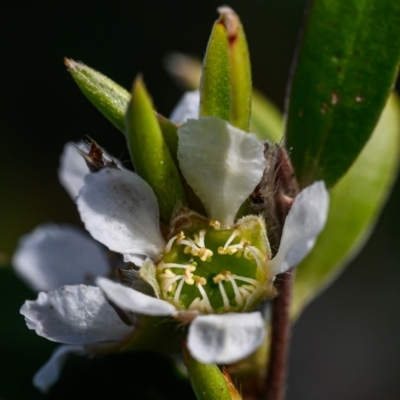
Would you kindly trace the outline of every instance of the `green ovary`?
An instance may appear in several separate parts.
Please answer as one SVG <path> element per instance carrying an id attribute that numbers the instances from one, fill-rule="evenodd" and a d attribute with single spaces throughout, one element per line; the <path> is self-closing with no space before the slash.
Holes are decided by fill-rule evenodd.
<path id="1" fill-rule="evenodd" d="M 223 229 L 205 223 L 200 226 L 195 226 L 174 236 L 167 245 L 162 258 L 157 267 L 157 279 L 160 285 L 162 298 L 174 304 L 178 309 L 186 309 L 197 310 L 203 313 L 218 313 L 243 310 L 248 302 L 254 297 L 261 286 L 267 279 L 267 261 L 269 257 L 269 248 L 263 225 L 259 231 L 252 229 L 246 235 L 246 227 L 237 226 L 231 229 Z"/>

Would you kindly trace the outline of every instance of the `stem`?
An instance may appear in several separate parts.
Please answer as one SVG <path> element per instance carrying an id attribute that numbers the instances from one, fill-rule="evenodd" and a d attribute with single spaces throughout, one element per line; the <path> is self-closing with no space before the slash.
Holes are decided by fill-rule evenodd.
<path id="1" fill-rule="evenodd" d="M 269 366 L 268 373 L 263 390 L 260 397 L 261 399 L 270 400 L 283 400 L 286 389 L 286 375 L 287 359 L 289 347 L 290 329 L 290 309 L 293 279 L 293 270 L 287 272 L 276 276 L 275 285 L 279 294 L 272 302 L 272 320 L 271 345 Z"/>
<path id="2" fill-rule="evenodd" d="M 216 364 L 203 364 L 194 359 L 190 354 L 186 347 L 185 342 L 183 345 L 183 357 L 193 389 L 198 400 L 224 400 L 241 399 L 240 395 L 238 394 L 231 381 L 227 379 L 227 377 L 221 371 Z M 236 396 L 232 396 L 231 393 L 235 395 Z M 240 397 L 236 397 L 237 394 Z"/>

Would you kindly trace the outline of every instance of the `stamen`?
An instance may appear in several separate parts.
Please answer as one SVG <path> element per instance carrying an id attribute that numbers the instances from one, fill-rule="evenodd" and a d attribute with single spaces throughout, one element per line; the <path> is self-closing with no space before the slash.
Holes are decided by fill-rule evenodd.
<path id="1" fill-rule="evenodd" d="M 258 281 L 254 279 L 246 277 L 244 277 L 236 275 L 232 275 L 233 278 L 237 280 L 243 281 L 251 284 L 257 287 L 261 286 L 260 285 Z"/>
<path id="2" fill-rule="evenodd" d="M 186 240 L 180 240 L 178 244 L 183 244 L 190 247 L 191 248 L 196 251 L 200 250 L 199 249 L 197 245 L 190 239 Z"/>
<path id="3" fill-rule="evenodd" d="M 202 247 L 198 252 L 196 255 L 203 261 L 211 261 L 211 257 L 213 256 L 213 252 L 211 250 L 207 249 L 204 247 Z"/>
<path id="4" fill-rule="evenodd" d="M 212 308 L 210 312 L 210 308 L 209 310 L 207 303 L 205 299 L 202 299 L 199 303 L 199 311 L 203 313 L 212 313 L 213 311 L 213 309 Z"/>
<path id="5" fill-rule="evenodd" d="M 185 281 L 183 278 L 179 283 L 179 284 L 176 290 L 174 297 L 174 303 L 177 305 L 179 305 L 179 299 L 182 288 Z"/>
<path id="6" fill-rule="evenodd" d="M 168 268 L 182 268 L 186 269 L 187 268 L 192 267 L 196 268 L 194 266 L 186 264 L 168 263 L 161 263 L 157 266 L 161 269 Z"/>
<path id="7" fill-rule="evenodd" d="M 240 289 L 239 290 L 240 292 L 244 298 L 244 299 L 248 299 L 247 298 L 250 294 L 251 293 L 242 286 L 238 288 Z"/>
<path id="8" fill-rule="evenodd" d="M 165 254 L 168 254 L 171 250 L 172 246 L 174 242 L 174 241 L 178 239 L 178 241 L 183 239 L 185 237 L 183 232 L 180 232 L 180 233 L 172 237 L 168 242 L 164 250 Z"/>
<path id="9" fill-rule="evenodd" d="M 160 277 L 165 278 L 173 277 L 177 275 L 174 273 L 169 269 L 165 269 L 164 273 L 160 275 Z"/>
<path id="10" fill-rule="evenodd" d="M 205 278 L 201 277 L 197 279 L 197 285 L 196 285 L 203 299 L 205 307 L 206 310 L 211 313 L 214 311 L 211 305 L 206 292 L 203 287 L 206 283 L 206 282 Z"/>
<path id="11" fill-rule="evenodd" d="M 187 268 L 184 273 L 185 277 L 185 282 L 190 285 L 193 285 L 195 282 L 193 278 L 193 273 L 192 273 L 196 268 L 193 266 Z"/>
<path id="12" fill-rule="evenodd" d="M 198 297 L 194 299 L 188 308 L 190 310 L 195 309 L 193 310 L 197 310 L 199 306 L 199 304 L 201 300 L 201 299 L 202 298 Z"/>
<path id="13" fill-rule="evenodd" d="M 210 220 L 209 225 L 215 228 L 215 229 L 219 229 L 221 226 L 220 222 L 216 220 Z"/>
<path id="14" fill-rule="evenodd" d="M 225 251 L 230 244 L 236 237 L 239 233 L 239 231 L 238 230 L 234 230 L 233 232 L 225 244 L 223 248 Z"/>
<path id="15" fill-rule="evenodd" d="M 262 270 L 263 268 L 263 264 L 259 256 L 261 253 L 261 257 L 263 257 L 263 256 L 260 250 L 257 248 L 253 246 L 249 246 L 245 249 L 249 252 L 250 252 L 256 262 L 259 269 Z"/>
<path id="16" fill-rule="evenodd" d="M 257 289 L 258 288 L 252 285 L 242 285 L 241 287 L 245 288 L 247 290 L 252 293 L 256 291 Z"/>
<path id="17" fill-rule="evenodd" d="M 197 246 L 201 247 L 201 245 L 199 243 L 199 238 L 200 240 L 199 235 L 198 233 L 195 233 L 193 234 L 194 238 L 194 242 Z"/>
<path id="18" fill-rule="evenodd" d="M 235 281 L 230 274 L 227 274 L 227 277 L 230 281 L 232 285 L 235 295 L 235 300 L 236 302 L 240 307 L 243 303 L 243 299 L 237 285 Z"/>
<path id="19" fill-rule="evenodd" d="M 224 305 L 225 310 L 228 311 L 229 311 L 230 307 L 229 299 L 228 298 L 222 282 L 218 282 L 219 290 L 220 290 Z"/>
<path id="20" fill-rule="evenodd" d="M 164 293 L 166 293 L 172 291 L 172 285 L 177 281 L 184 278 L 183 277 L 182 275 L 178 275 L 169 279 L 164 282 L 163 281 L 162 288 Z"/>
<path id="21" fill-rule="evenodd" d="M 214 277 L 213 280 L 214 283 L 221 283 L 219 282 L 227 280 L 226 278 L 225 271 L 222 271 L 222 272 Z"/>
<path id="22" fill-rule="evenodd" d="M 202 229 L 204 230 L 200 230 L 199 235 L 198 241 L 198 245 L 203 248 L 205 248 L 205 238 L 206 230 Z"/>

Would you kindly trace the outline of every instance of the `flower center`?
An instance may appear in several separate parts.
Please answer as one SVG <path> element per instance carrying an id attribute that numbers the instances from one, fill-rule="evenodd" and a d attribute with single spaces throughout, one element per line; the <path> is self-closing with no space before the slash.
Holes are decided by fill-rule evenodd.
<path id="1" fill-rule="evenodd" d="M 221 229 L 217 221 L 212 221 L 209 225 L 205 223 L 200 226 L 194 226 L 184 232 L 180 232 L 170 239 L 164 251 L 163 256 L 157 266 L 156 276 L 161 288 L 161 296 L 166 300 L 174 304 L 178 309 L 195 310 L 204 313 L 213 313 L 243 310 L 267 278 L 267 270 L 266 263 L 269 258 L 269 248 L 266 239 L 265 231 L 261 230 L 261 235 L 255 235 L 253 229 L 248 232 L 239 226 L 229 229 Z"/>

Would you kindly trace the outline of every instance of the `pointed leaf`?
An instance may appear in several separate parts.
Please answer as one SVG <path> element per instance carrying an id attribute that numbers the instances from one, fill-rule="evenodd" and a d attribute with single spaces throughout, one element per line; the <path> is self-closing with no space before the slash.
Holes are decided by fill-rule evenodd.
<path id="1" fill-rule="evenodd" d="M 333 186 L 348 169 L 361 151 L 371 134 L 384 106 L 397 74 L 400 52 L 400 36 L 398 32 L 400 24 L 400 2 L 391 0 L 320 0 L 312 2 L 291 86 L 286 133 L 286 147 L 292 149 L 291 156 L 300 184 L 304 187 L 316 180 L 324 179 L 328 187 Z"/>
<path id="2" fill-rule="evenodd" d="M 225 28 L 228 42 L 229 71 L 230 77 L 230 124 L 246 131 L 249 131 L 249 126 L 251 111 L 252 81 L 251 74 L 251 68 L 248 47 L 243 27 L 237 14 L 230 7 L 224 6 L 218 9 L 220 16 L 218 23 L 223 24 Z"/>
<path id="3" fill-rule="evenodd" d="M 292 306 L 292 317 L 296 318 L 307 304 L 334 279 L 357 252 L 367 238 L 385 202 L 398 171 L 400 140 L 400 102 L 393 94 L 387 104 L 376 128 L 371 138 L 351 168 L 331 191 L 331 201 L 327 224 L 324 230 L 318 238 L 315 247 L 305 260 L 297 267 L 294 288 L 294 296 Z"/>
<path id="4" fill-rule="evenodd" d="M 131 98 L 131 94 L 122 87 L 101 73 L 83 64 L 70 59 L 65 59 L 65 63 L 73 78 L 82 92 L 95 107 L 116 127 L 125 134 L 125 115 L 128 104 Z M 165 117 L 160 114 L 156 113 L 157 119 L 169 150 L 174 161 L 176 161 L 177 143 L 177 127 Z"/>
<path id="5" fill-rule="evenodd" d="M 129 92 L 99 72 L 83 64 L 70 59 L 65 58 L 65 63 L 73 78 L 82 92 L 105 117 L 122 132 L 124 132 L 126 106 L 131 98 Z"/>
<path id="6" fill-rule="evenodd" d="M 220 18 L 215 22 L 208 45 L 204 62 L 201 84 L 201 95 L 200 116 L 217 116 L 228 121 L 233 125 L 248 132 L 251 112 L 251 99 L 252 91 L 251 70 L 248 47 L 243 28 L 238 16 L 231 8 L 225 6 L 219 8 Z"/>
<path id="7" fill-rule="evenodd" d="M 178 142 L 178 137 L 177 133 L 178 127 L 167 118 L 160 114 L 156 113 L 156 117 L 157 117 L 160 128 L 166 144 L 173 160 L 176 166 L 178 166 L 177 156 Z"/>
<path id="8" fill-rule="evenodd" d="M 200 116 L 216 116 L 227 121 L 230 119 L 230 92 L 229 71 L 228 44 L 225 27 L 217 21 L 214 25 L 208 44 L 204 60 L 203 71 L 200 86 L 201 97 L 200 106 Z"/>
<path id="9" fill-rule="evenodd" d="M 132 99 L 128 107 L 126 118 L 126 135 L 131 156 L 136 172 L 151 186 L 155 193 L 159 203 L 161 219 L 165 222 L 169 223 L 172 214 L 177 204 L 186 205 L 186 200 L 184 192 L 177 168 L 174 163 L 163 136 L 156 116 L 153 110 L 153 104 L 140 77 L 135 80 L 132 91 Z"/>
<path id="10" fill-rule="evenodd" d="M 283 133 L 283 120 L 282 115 L 278 108 L 260 92 L 253 88 L 252 102 L 250 124 L 250 132 L 255 133 L 260 140 L 269 140 L 273 142 L 281 142 Z M 189 90 L 194 90 L 199 88 L 199 78 L 202 66 L 198 59 L 179 53 L 171 53 L 166 59 L 165 63 L 168 71 L 179 83 Z"/>

